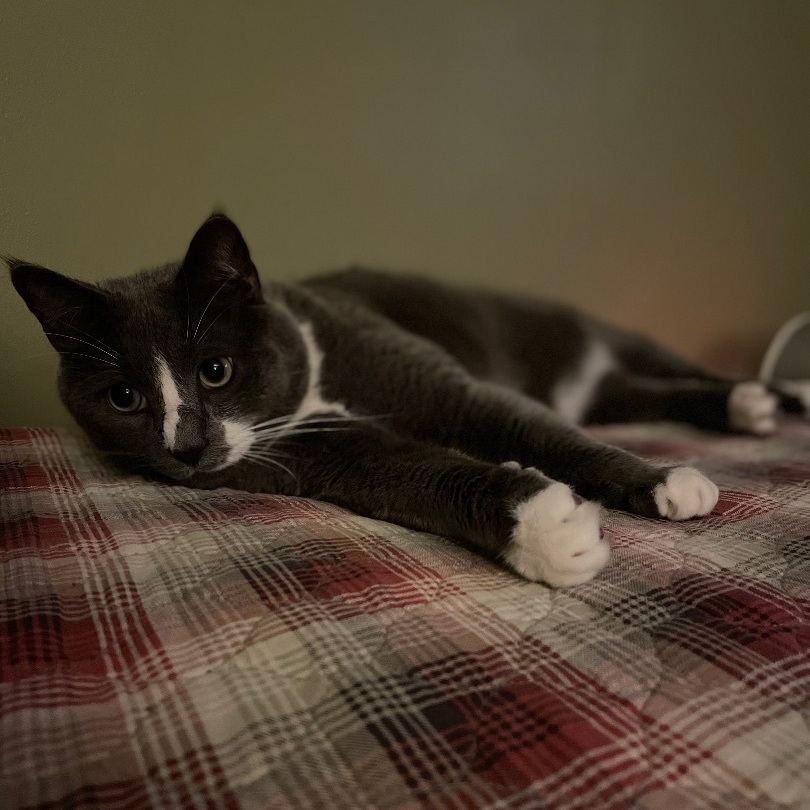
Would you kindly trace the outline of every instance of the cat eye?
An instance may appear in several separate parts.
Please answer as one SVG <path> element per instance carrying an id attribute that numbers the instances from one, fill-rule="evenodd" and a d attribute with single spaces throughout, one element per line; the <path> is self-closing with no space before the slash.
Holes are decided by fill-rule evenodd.
<path id="1" fill-rule="evenodd" d="M 201 364 L 199 372 L 200 380 L 205 387 L 210 388 L 214 388 L 221 387 L 228 383 L 232 376 L 233 372 L 233 364 L 231 358 L 221 356 L 206 360 Z"/>
<path id="2" fill-rule="evenodd" d="M 146 406 L 146 398 L 136 389 L 126 383 L 117 383 L 108 389 L 108 400 L 112 407 L 116 410 L 123 413 L 134 413 L 143 410 Z"/>

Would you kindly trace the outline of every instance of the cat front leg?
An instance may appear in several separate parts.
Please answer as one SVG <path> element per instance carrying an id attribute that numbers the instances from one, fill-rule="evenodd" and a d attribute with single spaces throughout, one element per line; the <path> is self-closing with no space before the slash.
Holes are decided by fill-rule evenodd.
<path id="1" fill-rule="evenodd" d="M 719 496 L 718 488 L 703 474 L 691 467 L 656 467 L 625 451 L 595 440 L 562 419 L 541 403 L 495 384 L 482 383 L 469 386 L 459 400 L 458 418 L 444 436 L 436 438 L 492 462 L 517 461 L 520 465 L 537 467 L 545 474 L 572 487 L 581 497 L 602 502 L 606 506 L 650 517 L 682 520 L 706 515 L 714 508 Z"/>
<path id="2" fill-rule="evenodd" d="M 337 432 L 302 436 L 286 449 L 294 454 L 294 471 L 301 484 L 301 494 L 341 505 L 361 514 L 421 530 L 453 537 L 500 561 L 525 578 L 555 586 L 577 585 L 593 578 L 609 561 L 609 546 L 601 533 L 599 505 L 579 501 L 567 485 L 551 480 L 537 472 L 510 465 L 503 466 L 481 461 L 447 448 L 415 441 L 380 428 L 364 425 Z"/>
<path id="3" fill-rule="evenodd" d="M 504 562 L 523 577 L 557 586 L 571 586 L 587 582 L 608 563 L 610 552 L 609 545 L 603 538 L 600 526 L 598 505 L 591 502 L 577 502 L 571 488 L 560 482 L 553 482 L 549 486 L 518 504 L 513 511 L 515 525 L 503 554 Z"/>

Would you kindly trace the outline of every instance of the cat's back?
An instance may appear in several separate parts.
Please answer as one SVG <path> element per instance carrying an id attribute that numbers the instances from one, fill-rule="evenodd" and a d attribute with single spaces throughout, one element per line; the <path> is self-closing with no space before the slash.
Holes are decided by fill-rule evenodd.
<path id="1" fill-rule="evenodd" d="M 497 320 L 491 306 L 466 290 L 453 288 L 435 281 L 414 275 L 396 274 L 354 267 L 311 278 L 303 282 L 304 286 L 339 307 L 360 307 L 398 328 L 425 339 L 443 348 L 475 375 L 486 375 L 499 364 Z"/>
<path id="2" fill-rule="evenodd" d="M 390 273 L 354 267 L 305 280 L 303 286 L 339 305 L 359 306 L 380 316 L 398 327 L 435 343 L 453 356 L 474 376 L 495 380 L 520 388 L 527 387 L 526 353 L 530 346 L 532 356 L 545 355 L 550 370 L 558 371 L 575 363 L 587 340 L 588 328 L 578 313 L 568 307 L 552 302 L 483 290 L 456 287 L 415 275 Z M 530 373 L 534 389 L 537 382 L 537 371 Z M 554 376 L 550 372 L 548 386 Z"/>

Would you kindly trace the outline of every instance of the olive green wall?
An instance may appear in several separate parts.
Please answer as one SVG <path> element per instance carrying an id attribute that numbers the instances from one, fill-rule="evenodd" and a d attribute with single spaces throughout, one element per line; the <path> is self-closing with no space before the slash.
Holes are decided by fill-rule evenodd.
<path id="1" fill-rule="evenodd" d="M 752 370 L 771 332 L 792 313 L 810 308 L 810 7 L 808 0 L 666 0 L 485 2 L 429 0 L 344 2 L 20 3 L 3 0 L 0 17 L 0 252 L 20 256 L 91 280 L 180 257 L 194 229 L 214 206 L 223 206 L 241 225 L 263 274 L 288 278 L 354 261 L 423 271 L 448 280 L 489 284 L 562 298 L 622 323 L 653 333 L 689 355 L 729 369 Z M 54 354 L 4 275 L 0 279 L 1 425 L 67 424 L 54 390 Z"/>

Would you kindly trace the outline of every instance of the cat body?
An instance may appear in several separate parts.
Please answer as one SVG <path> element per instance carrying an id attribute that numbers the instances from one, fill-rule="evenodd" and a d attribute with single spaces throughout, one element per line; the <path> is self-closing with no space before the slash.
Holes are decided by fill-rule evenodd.
<path id="1" fill-rule="evenodd" d="M 758 383 L 735 383 L 713 377 L 643 338 L 622 332 L 565 306 L 482 291 L 455 290 L 424 279 L 351 269 L 292 284 L 261 283 L 241 234 L 228 218 L 216 214 L 198 230 L 183 261 L 93 286 L 11 259 L 12 280 L 60 355 L 59 390 L 64 403 L 95 444 L 124 466 L 194 487 L 227 487 L 323 499 L 376 518 L 458 538 L 530 579 L 564 586 L 588 581 L 606 564 L 609 555 L 595 502 L 655 518 L 684 519 L 708 514 L 718 499 L 717 487 L 698 471 L 687 467 L 659 468 L 587 436 L 575 424 L 671 418 L 705 427 L 767 434 L 775 428 L 777 406 L 801 410 L 800 400 L 770 392 Z"/>

